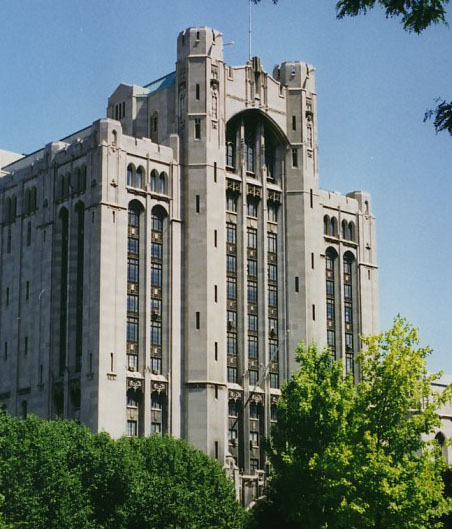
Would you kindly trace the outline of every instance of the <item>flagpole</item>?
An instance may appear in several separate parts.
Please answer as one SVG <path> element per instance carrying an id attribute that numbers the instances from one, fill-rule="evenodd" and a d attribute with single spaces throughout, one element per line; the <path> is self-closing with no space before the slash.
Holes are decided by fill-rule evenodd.
<path id="1" fill-rule="evenodd" d="M 251 8 L 252 0 L 249 0 L 249 60 L 251 60 L 252 48 L 252 19 Z"/>

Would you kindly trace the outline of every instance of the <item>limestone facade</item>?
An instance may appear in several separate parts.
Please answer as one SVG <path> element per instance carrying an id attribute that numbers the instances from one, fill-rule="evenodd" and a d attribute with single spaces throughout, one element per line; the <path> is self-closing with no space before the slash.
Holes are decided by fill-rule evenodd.
<path id="1" fill-rule="evenodd" d="M 236 479 L 245 503 L 260 492 L 266 466 L 261 439 L 269 433 L 281 384 L 296 367 L 295 352 L 299 340 L 330 346 L 335 359 L 344 359 L 344 369 L 360 377 L 354 358 L 360 347 L 359 335 L 378 332 L 378 291 L 375 222 L 370 196 L 361 190 L 344 195 L 319 189 L 315 68 L 302 62 L 283 62 L 269 75 L 257 57 L 239 67 L 224 64 L 221 33 L 206 27 L 188 28 L 178 35 L 176 71 L 145 86 L 120 84 L 108 100 L 107 117 L 30 155 L 16 159 L 10 152 L 0 168 L 0 208 L 1 230 L 0 263 L 0 399 L 11 413 L 75 418 L 96 431 L 108 430 L 114 437 L 168 432 L 182 437 L 224 463 Z"/>

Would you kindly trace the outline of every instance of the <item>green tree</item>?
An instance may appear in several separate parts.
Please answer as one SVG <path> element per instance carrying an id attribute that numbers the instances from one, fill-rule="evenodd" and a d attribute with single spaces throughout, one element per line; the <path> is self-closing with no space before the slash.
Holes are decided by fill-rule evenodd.
<path id="1" fill-rule="evenodd" d="M 268 444 L 268 455 L 272 465 L 272 476 L 265 500 L 257 504 L 251 526 L 264 529 L 273 527 L 315 529 L 326 527 L 335 527 L 335 520 L 350 484 L 347 475 L 351 454 L 348 428 L 352 411 L 354 391 L 353 381 L 350 377 L 344 378 L 341 365 L 331 361 L 331 354 L 327 349 L 320 354 L 314 344 L 306 348 L 301 343 L 297 350 L 297 357 L 300 367 L 282 389 L 282 395 L 278 405 L 277 421 Z"/>
<path id="2" fill-rule="evenodd" d="M 431 383 L 440 376 L 427 374 L 426 359 L 431 349 L 419 347 L 417 331 L 399 316 L 390 331 L 363 339 L 363 351 L 359 357 L 361 379 L 353 390 L 350 378 L 341 379 L 342 367 L 336 363 L 328 364 L 328 352 L 318 354 L 314 347 L 298 350 L 300 367 L 283 389 L 278 408 L 279 415 L 270 443 L 269 456 L 274 468 L 266 499 L 257 505 L 253 522 L 262 528 L 271 527 L 264 522 L 279 517 L 282 528 L 375 529 L 424 529 L 442 526 L 441 518 L 452 510 L 451 499 L 445 497 L 442 476 L 446 466 L 438 446 L 427 439 L 440 424 L 437 409 L 452 398 L 452 387 L 440 393 L 433 392 Z"/>
<path id="3" fill-rule="evenodd" d="M 446 14 L 446 7 L 449 3 L 449 0 L 338 0 L 336 3 L 336 12 L 339 19 L 349 16 L 353 17 L 363 14 L 377 6 L 383 7 L 388 18 L 400 17 L 404 29 L 409 32 L 413 32 L 419 34 L 433 24 L 443 24 L 447 25 Z M 432 118 L 436 132 L 447 131 L 452 137 L 452 103 L 440 97 L 435 100 L 437 107 L 433 109 L 426 111 L 424 118 L 424 122 Z M 272 0 L 274 4 L 278 4 L 278 0 Z M 258 3 L 262 0 L 253 0 L 254 3 Z"/>
<path id="4" fill-rule="evenodd" d="M 245 515 L 236 501 L 233 488 L 219 464 L 183 441 L 168 437 L 154 436 L 150 438 L 112 440 L 107 434 L 92 434 L 89 430 L 70 421 L 45 421 L 32 416 L 25 420 L 14 418 L 0 411 L 0 494 L 5 498 L 2 510 L 4 520 L 16 528 L 45 529 L 143 529 L 156 527 L 202 529 L 211 527 L 240 529 Z"/>

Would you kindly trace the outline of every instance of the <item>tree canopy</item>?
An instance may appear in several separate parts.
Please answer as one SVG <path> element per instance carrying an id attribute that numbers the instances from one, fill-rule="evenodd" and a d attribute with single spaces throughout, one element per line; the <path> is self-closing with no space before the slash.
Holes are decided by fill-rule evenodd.
<path id="1" fill-rule="evenodd" d="M 329 350 L 319 353 L 315 346 L 305 347 L 301 344 L 296 355 L 301 366 L 283 389 L 278 406 L 278 418 L 268 445 L 268 453 L 273 471 L 265 499 L 257 504 L 251 526 L 264 529 L 279 521 L 278 527 L 286 529 L 305 528 L 352 529 L 422 529 L 442 527 L 441 519 L 452 510 L 452 500 L 444 494 L 443 474 L 446 468 L 439 445 L 427 439 L 441 425 L 437 409 L 452 398 L 452 387 L 440 393 L 432 391 L 432 382 L 440 376 L 428 374 L 425 362 L 431 350 L 419 346 L 417 331 L 402 318 L 396 318 L 393 327 L 385 333 L 363 339 L 364 349 L 359 358 L 361 378 L 355 387 L 350 377 L 343 378 L 342 364 L 332 362 Z"/>
<path id="2" fill-rule="evenodd" d="M 206 529 L 212 527 L 237 529 L 243 525 L 243 511 L 236 501 L 232 483 L 226 478 L 220 465 L 185 442 L 168 436 L 113 440 L 106 434 L 92 434 L 85 428 L 69 421 L 45 421 L 32 416 L 25 420 L 13 418 L 2 411 L 0 415 L 0 493 L 4 498 L 0 528 L 9 529 L 9 523 L 16 528 L 45 529 L 131 529 L 162 527 L 173 529 L 179 528 Z"/>
<path id="3" fill-rule="evenodd" d="M 383 8 L 388 18 L 400 18 L 404 29 L 409 32 L 413 32 L 419 34 L 432 25 L 437 24 L 441 24 L 448 25 L 446 19 L 448 0 L 337 0 L 336 5 L 337 18 L 341 19 L 350 16 L 352 17 L 364 14 L 378 5 Z M 452 137 L 452 102 L 440 97 L 436 99 L 437 108 L 426 111 L 424 118 L 424 122 L 432 118 L 436 133 L 447 131 Z M 263 0 L 252 0 L 256 4 Z M 275 5 L 280 0 L 272 0 Z"/>

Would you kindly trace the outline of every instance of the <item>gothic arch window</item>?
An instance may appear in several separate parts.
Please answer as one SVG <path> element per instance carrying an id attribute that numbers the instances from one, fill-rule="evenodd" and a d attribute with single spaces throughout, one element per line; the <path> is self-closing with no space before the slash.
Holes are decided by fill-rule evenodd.
<path id="1" fill-rule="evenodd" d="M 337 262 L 338 254 L 334 248 L 330 247 L 325 251 L 325 265 L 326 287 L 326 306 L 327 328 L 327 344 L 329 349 L 330 349 L 333 360 L 336 360 L 337 348 L 337 334 L 336 330 L 337 324 L 337 309 L 336 304 L 338 284 L 337 271 Z"/>
<path id="2" fill-rule="evenodd" d="M 336 217 L 331 217 L 329 233 L 332 237 L 337 237 L 337 221 Z"/>
<path id="3" fill-rule="evenodd" d="M 134 178 L 135 168 L 133 164 L 129 164 L 127 168 L 127 186 L 133 186 L 133 182 Z"/>
<path id="4" fill-rule="evenodd" d="M 165 194 L 166 190 L 167 175 L 165 172 L 161 172 L 163 173 L 160 173 L 159 182 L 159 187 L 158 192 L 162 194 Z"/>
<path id="5" fill-rule="evenodd" d="M 145 177 L 144 178 L 145 173 L 144 169 L 141 165 L 136 171 L 135 187 L 142 189 L 144 187 Z"/>
<path id="6" fill-rule="evenodd" d="M 154 169 L 151 173 L 150 180 L 150 186 L 151 192 L 156 192 L 157 190 L 158 172 L 155 170 Z"/>
<path id="7" fill-rule="evenodd" d="M 344 305 L 343 309 L 345 328 L 345 361 L 346 373 L 354 377 L 354 358 L 356 346 L 355 341 L 356 328 L 356 323 L 354 315 L 354 276 L 355 256 L 350 252 L 346 252 L 343 257 L 343 277 L 344 299 Z"/>
<path id="8" fill-rule="evenodd" d="M 127 276 L 127 307 L 126 340 L 127 366 L 128 371 L 139 371 L 140 333 L 139 329 L 141 324 L 140 305 L 140 291 L 143 289 L 140 281 L 140 271 L 141 243 L 143 238 L 142 221 L 143 206 L 136 200 L 129 202 L 128 215 Z"/>
<path id="9" fill-rule="evenodd" d="M 343 220 L 342 223 L 342 238 L 344 239 L 348 239 L 348 224 L 346 220 Z"/>
<path id="10" fill-rule="evenodd" d="M 353 241 L 355 240 L 355 227 L 353 222 L 350 222 L 348 225 L 348 229 L 347 236 L 348 240 Z"/>
<path id="11" fill-rule="evenodd" d="M 329 234 L 330 230 L 330 219 L 328 215 L 325 215 L 323 220 L 324 226 L 324 234 L 327 235 Z"/>
<path id="12" fill-rule="evenodd" d="M 160 233 L 163 232 L 163 226 L 164 218 L 165 218 L 167 214 L 165 210 L 160 206 L 156 206 L 152 209 L 151 218 L 151 227 L 152 231 L 155 231 Z"/>

